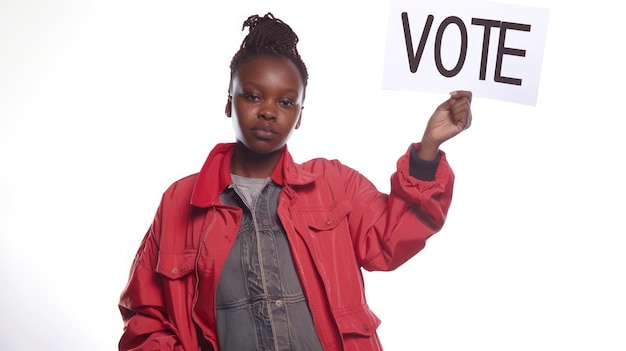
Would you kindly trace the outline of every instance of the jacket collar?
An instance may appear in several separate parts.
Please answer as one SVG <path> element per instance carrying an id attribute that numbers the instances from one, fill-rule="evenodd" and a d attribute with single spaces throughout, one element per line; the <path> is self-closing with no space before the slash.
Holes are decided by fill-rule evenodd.
<path id="1" fill-rule="evenodd" d="M 211 206 L 220 203 L 219 196 L 232 182 L 230 174 L 230 163 L 234 148 L 235 143 L 222 143 L 216 145 L 209 154 L 196 180 L 191 199 L 191 205 L 202 208 Z M 278 162 L 270 177 L 275 183 L 283 187 L 287 185 L 303 185 L 313 182 L 318 175 L 306 171 L 299 165 L 294 162 L 290 154 L 285 146 Z"/>

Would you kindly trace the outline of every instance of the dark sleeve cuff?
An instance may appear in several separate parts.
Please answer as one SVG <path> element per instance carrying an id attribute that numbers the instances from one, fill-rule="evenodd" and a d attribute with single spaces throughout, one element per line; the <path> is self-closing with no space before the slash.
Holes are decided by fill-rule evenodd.
<path id="1" fill-rule="evenodd" d="M 410 158 L 409 171 L 411 176 L 417 179 L 425 181 L 431 181 L 435 180 L 436 171 L 440 161 L 440 155 L 438 154 L 436 159 L 432 161 L 428 161 L 420 159 L 417 155 L 417 148 L 413 145 L 410 154 Z"/>

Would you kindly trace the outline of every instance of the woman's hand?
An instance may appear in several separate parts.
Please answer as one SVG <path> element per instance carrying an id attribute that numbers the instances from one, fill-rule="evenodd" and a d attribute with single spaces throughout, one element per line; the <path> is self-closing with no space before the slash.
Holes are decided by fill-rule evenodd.
<path id="1" fill-rule="evenodd" d="M 437 107 L 437 108 L 429 120 L 425 130 L 423 136 L 417 155 L 420 158 L 424 160 L 432 160 L 436 159 L 440 145 L 444 142 L 457 135 L 466 129 L 470 127 L 472 120 L 471 107 L 472 93 L 469 91 L 455 91 L 450 93 L 450 98 Z"/>

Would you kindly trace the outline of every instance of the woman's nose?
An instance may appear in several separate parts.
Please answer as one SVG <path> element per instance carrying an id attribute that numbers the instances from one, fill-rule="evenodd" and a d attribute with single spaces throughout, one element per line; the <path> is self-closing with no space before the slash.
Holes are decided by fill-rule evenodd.
<path id="1" fill-rule="evenodd" d="M 276 114 L 277 114 L 275 105 L 269 102 L 265 102 L 259 111 L 259 118 L 262 118 L 268 120 L 276 119 Z"/>

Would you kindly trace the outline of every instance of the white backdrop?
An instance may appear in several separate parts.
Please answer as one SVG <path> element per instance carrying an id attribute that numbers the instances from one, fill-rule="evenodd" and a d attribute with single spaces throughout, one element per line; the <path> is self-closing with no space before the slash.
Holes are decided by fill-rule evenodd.
<path id="1" fill-rule="evenodd" d="M 153 216 L 162 192 L 172 181 L 198 170 L 214 143 L 234 140 L 230 122 L 223 113 L 228 83 L 228 63 L 242 40 L 241 23 L 250 14 L 271 12 L 291 25 L 301 38 L 300 49 L 311 75 L 301 130 L 296 131 L 289 147 L 298 162 L 314 156 L 337 158 L 362 172 L 385 192 L 397 158 L 411 142 L 419 140 L 427 118 L 445 95 L 381 90 L 388 1 L 157 1 L 1 0 L 0 5 L 0 319 L 0 350 L 115 350 L 123 326 L 116 306 L 135 252 Z M 624 118 L 623 21 L 616 3 L 606 0 L 587 2 L 517 0 L 519 4 L 551 8 L 550 19 L 537 107 L 475 98 L 473 128 L 443 146 L 457 175 L 454 200 L 445 229 L 430 240 L 425 250 L 394 273 L 365 273 L 370 305 L 383 321 L 379 331 L 387 350 L 626 350 L 626 317 L 624 195 Z"/>

